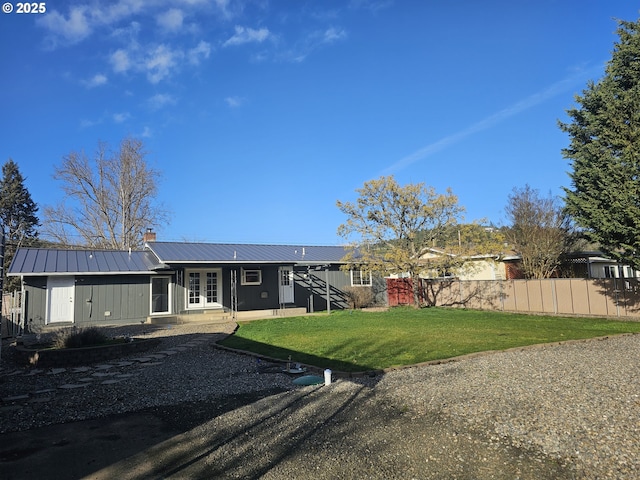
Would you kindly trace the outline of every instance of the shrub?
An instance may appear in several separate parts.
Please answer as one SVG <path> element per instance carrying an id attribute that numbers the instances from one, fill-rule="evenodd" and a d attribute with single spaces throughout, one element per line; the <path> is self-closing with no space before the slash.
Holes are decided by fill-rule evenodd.
<path id="1" fill-rule="evenodd" d="M 357 309 L 372 306 L 374 303 L 374 296 L 372 288 L 368 287 L 345 287 L 343 290 L 349 304 L 350 308 Z"/>
<path id="2" fill-rule="evenodd" d="M 97 327 L 87 327 L 89 328 L 66 330 L 62 330 L 55 335 L 53 342 L 53 346 L 56 348 L 76 348 L 99 345 L 106 343 L 109 338 Z"/>

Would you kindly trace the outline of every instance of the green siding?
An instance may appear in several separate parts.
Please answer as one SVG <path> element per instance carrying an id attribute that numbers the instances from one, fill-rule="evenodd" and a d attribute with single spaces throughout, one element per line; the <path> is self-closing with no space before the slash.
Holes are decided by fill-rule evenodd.
<path id="1" fill-rule="evenodd" d="M 130 323 L 144 320 L 149 315 L 150 307 L 150 276 L 144 275 L 128 276 L 80 277 L 76 279 L 75 304 L 75 324 L 103 322 L 108 323 L 117 322 Z"/>
<path id="2" fill-rule="evenodd" d="M 24 302 L 25 308 L 24 316 L 25 322 L 25 328 L 27 332 L 33 331 L 33 329 L 45 325 L 47 292 L 46 286 L 47 282 L 46 277 L 34 277 L 24 279 L 24 286 L 25 298 Z"/>

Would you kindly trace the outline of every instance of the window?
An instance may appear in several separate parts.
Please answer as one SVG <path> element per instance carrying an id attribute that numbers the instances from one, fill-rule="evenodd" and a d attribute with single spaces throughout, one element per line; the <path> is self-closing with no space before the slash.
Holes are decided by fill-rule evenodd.
<path id="1" fill-rule="evenodd" d="M 189 304 L 200 304 L 200 276 L 199 272 L 189 272 L 189 288 L 188 290 Z"/>
<path id="2" fill-rule="evenodd" d="M 618 270 L 617 266 L 611 265 L 605 265 L 604 268 L 604 272 L 605 278 L 617 278 L 618 276 Z"/>
<path id="3" fill-rule="evenodd" d="M 372 286 L 372 281 L 371 272 L 360 270 L 351 270 L 351 286 Z"/>
<path id="4" fill-rule="evenodd" d="M 217 273 L 218 272 L 206 272 L 206 303 L 213 303 L 218 301 Z"/>
<path id="5" fill-rule="evenodd" d="M 241 284 L 244 285 L 259 285 L 262 283 L 261 276 L 261 269 L 242 269 Z"/>

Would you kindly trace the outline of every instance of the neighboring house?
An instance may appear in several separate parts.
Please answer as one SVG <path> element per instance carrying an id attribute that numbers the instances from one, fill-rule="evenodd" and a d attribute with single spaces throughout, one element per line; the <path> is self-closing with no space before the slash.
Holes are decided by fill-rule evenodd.
<path id="1" fill-rule="evenodd" d="M 56 324 L 63 325 L 127 324 L 165 319 L 182 320 L 186 314 L 256 312 L 267 315 L 282 313 L 286 309 L 295 309 L 299 312 L 327 310 L 327 297 L 331 310 L 348 307 L 343 288 L 354 286 L 372 286 L 373 279 L 365 272 L 340 270 L 347 247 L 333 246 L 303 246 L 162 242 L 148 241 L 142 251 L 120 251 L 20 248 L 16 253 L 8 273 L 22 278 L 24 320 L 28 329 L 37 326 Z"/>
<path id="2" fill-rule="evenodd" d="M 440 260 L 444 257 L 453 259 L 452 264 L 460 264 L 455 255 L 435 248 L 432 248 L 420 258 L 424 261 L 424 270 L 420 275 L 421 278 L 430 279 L 454 279 L 466 281 L 469 280 L 502 280 L 507 278 L 506 273 L 506 266 L 500 255 L 474 255 L 463 257 L 464 261 L 462 265 L 451 269 L 444 272 L 438 269 L 429 270 L 429 263 Z M 406 278 L 408 273 L 388 275 L 388 278 Z"/>
<path id="3" fill-rule="evenodd" d="M 566 270 L 570 271 L 572 277 L 585 278 L 636 278 L 640 276 L 640 272 L 636 271 L 630 266 L 619 263 L 612 259 L 606 257 L 602 252 L 596 251 L 579 252 L 569 255 L 565 261 Z"/>
<path id="4" fill-rule="evenodd" d="M 555 278 L 591 278 L 595 279 L 606 278 L 635 278 L 640 277 L 640 272 L 636 271 L 631 267 L 627 265 L 621 264 L 610 258 L 607 258 L 602 252 L 596 251 L 582 251 L 569 254 L 564 257 L 560 266 L 556 271 Z M 517 255 L 513 255 L 503 258 L 507 273 L 506 279 L 524 279 L 525 276 L 521 268 L 521 257 Z"/>

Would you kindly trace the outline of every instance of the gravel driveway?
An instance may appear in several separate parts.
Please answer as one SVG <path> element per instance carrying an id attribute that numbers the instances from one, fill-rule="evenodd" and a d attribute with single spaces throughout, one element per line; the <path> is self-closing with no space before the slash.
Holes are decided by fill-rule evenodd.
<path id="1" fill-rule="evenodd" d="M 64 369 L 28 370 L 14 366 L 5 347 L 0 367 L 0 470 L 3 478 L 90 478 L 94 479 L 197 478 L 334 479 L 338 478 L 415 479 L 443 478 L 476 479 L 604 478 L 633 479 L 640 477 L 640 334 L 491 353 L 442 364 L 398 370 L 371 378 L 338 379 L 329 386 L 296 387 L 280 367 L 215 348 L 214 342 L 232 329 L 233 325 L 195 325 L 167 328 L 140 326 L 114 331 L 163 338 L 160 346 L 142 356 L 119 359 L 107 364 Z"/>

